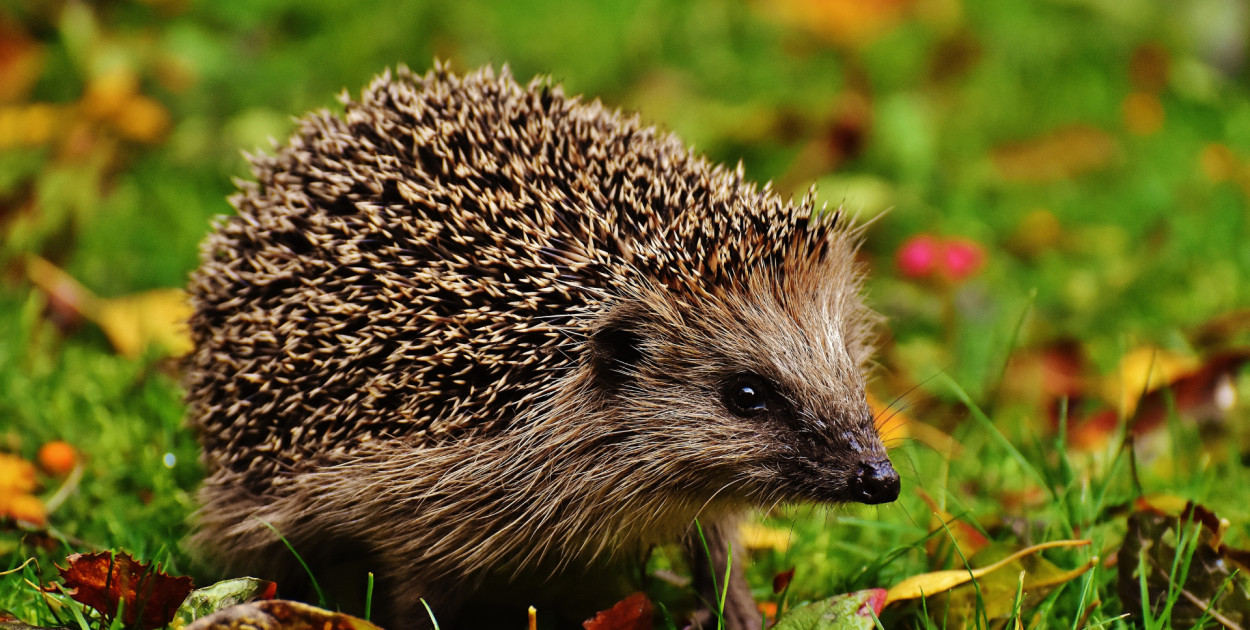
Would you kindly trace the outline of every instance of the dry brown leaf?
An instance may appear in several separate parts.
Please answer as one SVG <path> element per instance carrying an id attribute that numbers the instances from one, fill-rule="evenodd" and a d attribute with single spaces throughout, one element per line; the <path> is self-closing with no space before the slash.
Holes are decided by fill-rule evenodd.
<path id="1" fill-rule="evenodd" d="M 75 600 L 96 610 L 108 620 L 116 618 L 120 602 L 124 624 L 132 627 L 137 621 L 141 628 L 150 630 L 168 625 L 179 607 L 194 587 L 190 577 L 174 577 L 164 573 L 157 567 L 139 562 L 124 552 L 99 552 L 90 554 L 75 554 L 68 557 L 68 568 L 57 567 L 65 584 L 52 586 Z"/>
<path id="2" fill-rule="evenodd" d="M 1129 515 L 1123 544 L 1117 554 L 1118 592 L 1127 612 L 1135 616 L 1141 615 L 1146 607 L 1151 608 L 1156 616 L 1165 614 L 1173 627 L 1191 627 L 1200 619 L 1214 619 L 1226 627 L 1244 627 L 1250 620 L 1250 581 L 1245 578 L 1246 563 L 1250 560 L 1250 551 L 1231 548 L 1222 541 L 1231 523 L 1203 506 L 1187 501 L 1179 513 L 1175 510 L 1179 499 L 1164 495 L 1139 500 L 1133 513 Z M 1174 568 L 1181 556 L 1187 556 L 1185 571 L 1178 573 Z M 1182 539 L 1192 543 L 1192 548 L 1178 543 Z M 1171 596 L 1177 593 L 1182 597 L 1171 602 Z M 1143 601 L 1143 582 L 1146 596 Z"/>

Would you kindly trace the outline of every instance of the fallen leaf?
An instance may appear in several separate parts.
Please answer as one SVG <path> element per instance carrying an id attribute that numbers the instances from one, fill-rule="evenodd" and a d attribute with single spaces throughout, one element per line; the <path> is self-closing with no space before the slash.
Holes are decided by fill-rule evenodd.
<path id="1" fill-rule="evenodd" d="M 1102 395 L 1106 400 L 1119 402 L 1117 406 L 1125 416 L 1132 416 L 1140 399 L 1148 393 L 1175 381 L 1178 377 L 1197 368 L 1200 363 L 1196 357 L 1170 352 L 1156 347 L 1144 346 L 1130 351 L 1121 358 L 1117 372 L 1105 380 L 1102 389 Z"/>
<path id="2" fill-rule="evenodd" d="M 788 587 L 793 579 L 796 570 L 794 566 L 789 569 L 776 574 L 773 579 L 772 585 L 774 594 L 780 594 Z"/>
<path id="3" fill-rule="evenodd" d="M 1020 550 L 992 564 L 975 569 L 943 570 L 913 576 L 905 579 L 889 589 L 887 593 L 887 600 L 891 602 L 928 596 L 942 592 L 986 575 L 1000 569 L 1021 557 L 1051 548 L 1084 546 L 1091 543 L 1087 540 L 1062 540 L 1038 544 Z"/>
<path id="4" fill-rule="evenodd" d="M 25 494 L 15 494 L 5 497 L 0 497 L 0 518 L 7 517 L 37 526 L 46 525 L 47 517 L 47 509 L 43 502 L 36 496 Z"/>
<path id="5" fill-rule="evenodd" d="M 176 612 L 172 625 L 176 629 L 184 627 L 196 620 L 232 606 L 256 600 L 266 600 L 273 599 L 276 593 L 276 583 L 256 578 L 246 577 L 222 581 L 203 588 L 191 591 Z"/>
<path id="6" fill-rule="evenodd" d="M 1250 358 L 1250 350 L 1243 349 L 1224 353 L 1208 358 L 1205 363 L 1193 370 L 1169 377 L 1167 385 L 1158 387 L 1143 397 L 1135 406 L 1135 411 L 1128 425 L 1132 435 L 1139 436 L 1163 427 L 1168 415 L 1174 411 L 1180 416 L 1199 423 L 1222 421 L 1237 399 L 1234 378 L 1240 369 Z"/>
<path id="7" fill-rule="evenodd" d="M 184 630 L 381 630 L 378 626 L 364 620 L 345 614 L 332 612 L 303 603 L 286 600 L 264 600 L 232 606 L 197 620 L 184 628 Z"/>
<path id="8" fill-rule="evenodd" d="M 929 598 L 925 608 L 931 611 L 940 611 L 950 627 L 970 626 L 975 624 L 960 622 L 970 621 L 979 613 L 991 620 L 1006 620 L 1014 614 L 1018 603 L 1022 609 L 1036 605 L 1056 586 L 1069 582 L 1083 575 L 1099 562 L 1099 557 L 1094 557 L 1072 569 L 1062 569 L 1036 553 L 1017 557 L 995 571 L 977 578 L 976 587 L 966 584 Z M 975 564 L 993 563 L 1014 553 L 1010 545 L 1000 543 L 985 547 L 969 561 Z"/>
<path id="9" fill-rule="evenodd" d="M 170 356 L 181 356 L 191 350 L 193 346 L 186 325 L 192 313 L 186 294 L 180 289 L 155 289 L 144 292 L 101 301 L 93 319 L 98 323 L 120 354 L 132 358 L 141 356 L 148 347 L 158 347 Z"/>
<path id="10" fill-rule="evenodd" d="M 185 293 L 180 289 L 157 289 L 110 299 L 99 298 L 67 273 L 41 257 L 31 256 L 27 263 L 27 277 L 48 296 L 49 300 L 68 320 L 77 315 L 95 323 L 103 330 L 118 353 L 131 358 L 140 356 L 150 347 L 156 347 L 171 356 L 181 356 L 193 347 L 186 325 L 192 311 Z"/>
<path id="11" fill-rule="evenodd" d="M 1014 353 L 1008 363 L 1002 386 L 1002 396 L 1015 400 L 1020 399 L 1043 407 L 1056 399 L 1076 399 L 1086 395 L 1088 388 L 1088 373 L 1091 369 L 1080 340 L 1065 338 L 1056 340 L 1044 346 Z"/>
<path id="12" fill-rule="evenodd" d="M 29 493 L 37 487 L 36 472 L 34 465 L 30 462 L 15 455 L 0 453 L 0 492 L 6 491 L 11 492 Z"/>
<path id="13" fill-rule="evenodd" d="M 887 601 L 886 591 L 882 589 L 868 589 L 840 595 L 794 608 L 785 614 L 773 628 L 777 630 L 869 630 L 877 627 L 877 617 Z"/>
<path id="14" fill-rule="evenodd" d="M 90 554 L 74 554 L 68 557 L 68 568 L 57 567 L 64 584 L 50 587 L 61 591 L 73 599 L 94 609 L 110 621 L 115 618 L 121 602 L 124 623 L 131 627 L 138 621 L 139 627 L 150 630 L 168 625 L 193 587 L 191 577 L 172 577 L 151 565 L 139 562 L 125 552 L 98 552 Z"/>
<path id="15" fill-rule="evenodd" d="M 599 612 L 593 618 L 583 622 L 583 628 L 587 630 L 650 630 L 653 626 L 652 621 L 653 605 L 644 593 L 637 592 L 622 600 L 607 610 Z"/>
<path id="16" fill-rule="evenodd" d="M 1227 627 L 1244 627 L 1250 624 L 1250 580 L 1246 574 L 1250 552 L 1229 547 L 1222 540 L 1229 523 L 1203 506 L 1188 502 L 1180 514 L 1171 514 L 1175 502 L 1156 496 L 1153 503 L 1142 501 L 1137 504 L 1138 510 L 1129 515 L 1124 541 L 1118 553 L 1118 591 L 1126 611 L 1140 619 L 1147 604 L 1156 618 L 1168 611 L 1172 627 L 1192 627 L 1202 617 L 1214 619 Z M 1177 555 L 1183 552 L 1187 555 L 1188 569 L 1182 573 L 1183 582 L 1177 584 L 1174 568 L 1187 559 Z M 1145 585 L 1145 601 L 1143 601 L 1143 581 Z"/>
<path id="17" fill-rule="evenodd" d="M 790 530 L 766 526 L 758 523 L 744 522 L 739 526 L 739 534 L 742 545 L 749 550 L 762 550 L 769 549 L 783 553 L 790 547 L 791 535 Z"/>
<path id="18" fill-rule="evenodd" d="M 35 468 L 32 463 L 18 456 L 0 453 L 0 518 L 6 517 L 42 526 L 46 521 L 46 509 L 42 502 L 31 493 L 38 487 Z"/>

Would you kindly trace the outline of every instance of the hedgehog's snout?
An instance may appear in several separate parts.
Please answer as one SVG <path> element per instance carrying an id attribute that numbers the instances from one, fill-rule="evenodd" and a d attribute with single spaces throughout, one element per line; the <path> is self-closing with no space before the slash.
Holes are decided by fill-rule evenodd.
<path id="1" fill-rule="evenodd" d="M 866 504 L 878 504 L 892 502 L 898 498 L 900 490 L 900 477 L 888 458 L 883 457 L 862 460 L 852 482 L 855 495 L 854 500 Z"/>

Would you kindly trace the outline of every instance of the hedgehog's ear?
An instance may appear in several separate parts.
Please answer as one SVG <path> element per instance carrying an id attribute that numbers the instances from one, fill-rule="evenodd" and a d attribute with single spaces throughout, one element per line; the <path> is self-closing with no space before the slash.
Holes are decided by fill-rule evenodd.
<path id="1" fill-rule="evenodd" d="M 626 317 L 613 317 L 610 321 L 593 332 L 588 341 L 588 363 L 596 383 L 605 389 L 616 389 L 629 380 L 644 357 L 642 346 L 643 339 L 636 321 Z"/>

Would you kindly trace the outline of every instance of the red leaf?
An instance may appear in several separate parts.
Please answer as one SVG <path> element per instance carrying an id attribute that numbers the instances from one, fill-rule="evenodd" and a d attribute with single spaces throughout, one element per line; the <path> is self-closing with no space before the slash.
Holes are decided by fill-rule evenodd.
<path id="1" fill-rule="evenodd" d="M 645 594 L 641 592 L 636 592 L 607 610 L 600 612 L 593 618 L 583 622 L 583 628 L 587 630 L 652 630 L 652 604 Z"/>
<path id="2" fill-rule="evenodd" d="M 791 568 L 775 575 L 773 579 L 773 590 L 774 594 L 779 594 L 787 588 L 791 582 L 795 574 L 795 567 L 791 567 Z"/>
<path id="3" fill-rule="evenodd" d="M 140 627 L 149 630 L 168 625 L 179 607 L 194 587 L 190 577 L 172 577 L 153 566 L 141 563 L 124 552 L 99 552 L 91 554 L 75 554 L 68 557 L 69 568 L 57 567 L 65 584 L 59 588 L 68 596 L 96 610 L 107 619 L 112 620 L 117 616 L 119 601 L 123 606 L 124 623 L 131 627 L 138 619 Z"/>

